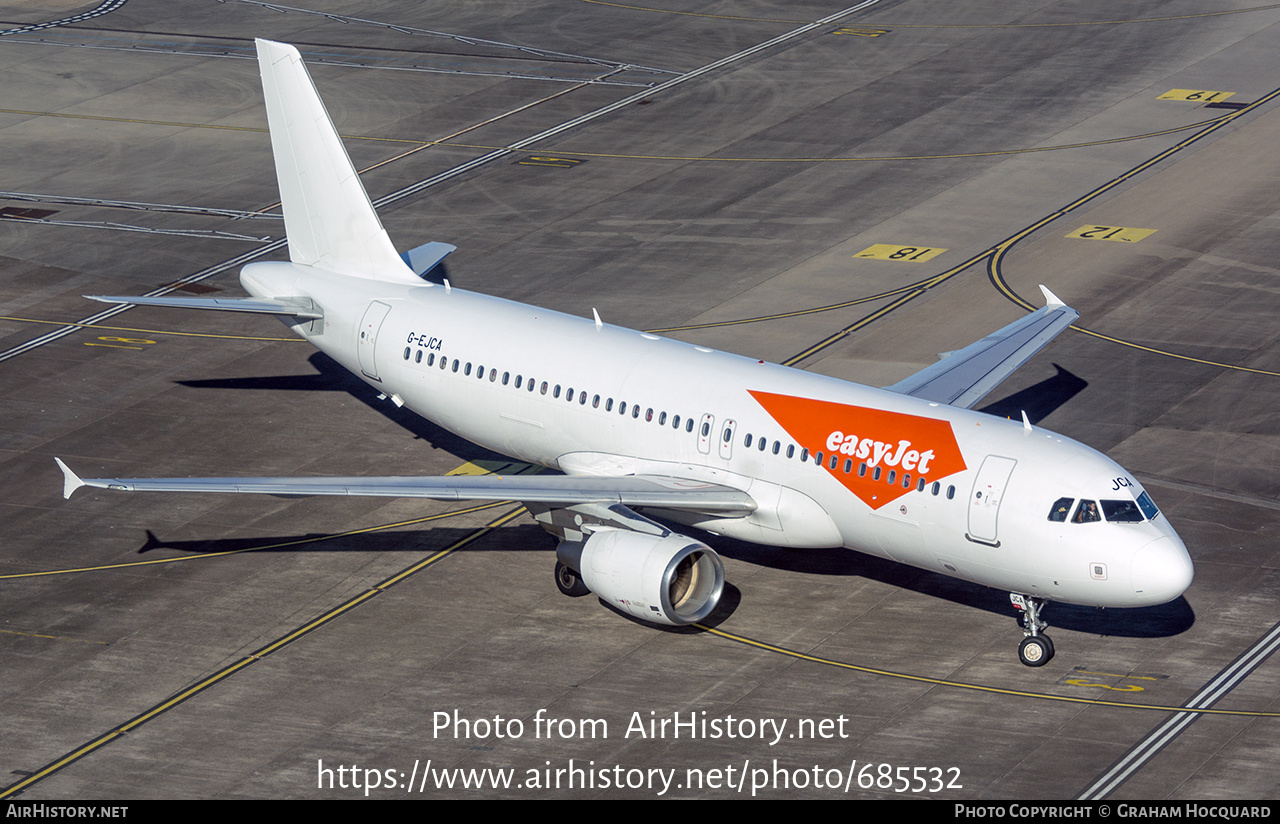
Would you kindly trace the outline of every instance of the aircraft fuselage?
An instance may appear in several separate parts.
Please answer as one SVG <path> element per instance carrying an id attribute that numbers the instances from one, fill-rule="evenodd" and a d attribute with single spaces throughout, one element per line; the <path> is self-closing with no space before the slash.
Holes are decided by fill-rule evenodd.
<path id="1" fill-rule="evenodd" d="M 378 282 L 283 262 L 250 264 L 242 271 L 241 282 L 255 297 L 308 297 L 323 309 L 323 321 L 294 321 L 290 327 L 352 372 L 425 418 L 485 448 L 573 475 L 670 475 L 726 485 L 748 492 L 759 507 L 746 517 L 711 517 L 685 511 L 649 511 L 653 514 L 742 540 L 787 547 L 845 547 L 965 580 L 1044 599 L 1107 607 L 1137 607 L 1167 602 L 1181 594 L 1191 582 L 1192 565 L 1184 546 L 1164 516 L 1151 509 L 1139 516 L 1136 501 L 1150 498 L 1129 472 L 1094 449 L 1045 429 L 451 287 Z"/>

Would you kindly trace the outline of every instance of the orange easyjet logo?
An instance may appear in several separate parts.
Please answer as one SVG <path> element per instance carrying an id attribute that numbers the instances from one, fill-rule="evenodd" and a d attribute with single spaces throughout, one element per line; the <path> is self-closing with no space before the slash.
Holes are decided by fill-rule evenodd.
<path id="1" fill-rule="evenodd" d="M 925 417 L 792 396 L 750 391 L 751 395 L 797 442 L 817 459 L 820 453 L 822 467 L 871 508 L 879 508 L 917 487 L 921 479 L 931 482 L 964 470 L 966 466 L 949 422 Z"/>

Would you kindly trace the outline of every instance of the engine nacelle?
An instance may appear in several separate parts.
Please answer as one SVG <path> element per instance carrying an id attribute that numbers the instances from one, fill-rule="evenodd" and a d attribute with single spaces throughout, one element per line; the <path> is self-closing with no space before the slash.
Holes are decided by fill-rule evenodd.
<path id="1" fill-rule="evenodd" d="M 672 532 L 663 537 L 618 529 L 603 529 L 593 533 L 583 543 L 563 541 L 556 551 L 561 562 L 577 570 L 587 588 L 614 607 L 645 621 L 668 625 L 686 625 L 703 619 L 715 609 L 723 592 L 724 572 L 720 558 L 711 548 L 687 536 Z"/>

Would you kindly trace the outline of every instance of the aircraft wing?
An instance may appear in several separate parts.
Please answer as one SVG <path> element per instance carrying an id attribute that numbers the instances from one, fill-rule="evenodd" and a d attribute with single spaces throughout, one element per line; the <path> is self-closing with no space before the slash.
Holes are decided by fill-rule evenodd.
<path id="1" fill-rule="evenodd" d="M 885 389 L 918 398 L 964 408 L 971 408 L 1079 317 L 1079 313 L 1069 307 L 1042 285 L 1047 305 L 977 342 L 947 355 L 936 363 Z"/>
<path id="2" fill-rule="evenodd" d="M 588 503 L 621 504 L 630 507 L 654 507 L 716 514 L 724 516 L 745 516 L 756 510 L 756 503 L 745 492 L 725 486 L 673 477 L 636 475 L 615 477 L 587 476 L 504 476 L 274 477 L 176 478 L 118 478 L 82 479 L 59 459 L 55 459 L 64 476 L 64 498 L 83 486 L 128 491 L 251 493 L 295 497 L 326 495 L 424 498 L 438 500 L 509 500 L 565 506 Z"/>

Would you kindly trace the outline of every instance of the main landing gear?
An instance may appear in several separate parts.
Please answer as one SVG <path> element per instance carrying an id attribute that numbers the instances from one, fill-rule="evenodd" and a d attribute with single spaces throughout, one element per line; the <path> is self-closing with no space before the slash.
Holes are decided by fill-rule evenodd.
<path id="1" fill-rule="evenodd" d="M 1010 593 L 1010 600 L 1014 607 L 1022 612 L 1020 623 L 1026 636 L 1019 646 L 1018 653 L 1022 664 L 1031 667 L 1039 667 L 1047 663 L 1054 656 L 1054 647 L 1050 638 L 1042 632 L 1048 625 L 1038 616 L 1046 603 L 1045 599 L 1021 595 L 1017 593 Z"/>
<path id="2" fill-rule="evenodd" d="M 562 594 L 572 597 L 581 597 L 591 593 L 584 583 L 578 571 L 558 561 L 556 561 L 554 575 L 557 586 Z"/>

